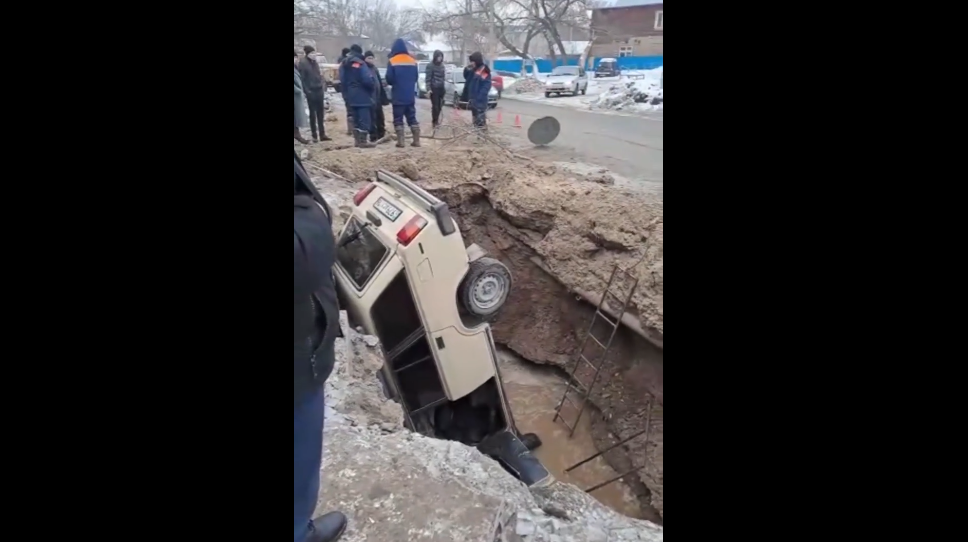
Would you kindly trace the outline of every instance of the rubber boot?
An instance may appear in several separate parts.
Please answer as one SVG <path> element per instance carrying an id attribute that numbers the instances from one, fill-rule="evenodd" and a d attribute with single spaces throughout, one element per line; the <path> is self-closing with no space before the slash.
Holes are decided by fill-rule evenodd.
<path id="1" fill-rule="evenodd" d="M 348 116 L 347 119 L 347 135 L 352 136 L 354 136 L 355 132 L 354 123 L 352 117 Z"/>
<path id="2" fill-rule="evenodd" d="M 396 126 L 395 130 L 397 138 L 397 143 L 396 148 L 405 148 L 405 130 L 403 126 Z"/>
<path id="3" fill-rule="evenodd" d="M 413 142 L 410 146 L 418 148 L 421 147 L 421 131 L 420 126 L 411 126 L 411 130 L 413 137 Z"/>
<path id="4" fill-rule="evenodd" d="M 365 131 L 356 131 L 356 148 L 375 148 L 376 145 L 368 142 L 369 133 Z"/>

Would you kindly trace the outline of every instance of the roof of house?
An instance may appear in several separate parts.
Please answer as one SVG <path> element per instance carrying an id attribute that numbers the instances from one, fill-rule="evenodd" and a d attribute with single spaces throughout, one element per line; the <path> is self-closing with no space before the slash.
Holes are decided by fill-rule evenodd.
<path id="1" fill-rule="evenodd" d="M 664 4 L 664 0 L 597 0 L 593 2 L 593 9 L 613 9 L 662 5 Z"/>

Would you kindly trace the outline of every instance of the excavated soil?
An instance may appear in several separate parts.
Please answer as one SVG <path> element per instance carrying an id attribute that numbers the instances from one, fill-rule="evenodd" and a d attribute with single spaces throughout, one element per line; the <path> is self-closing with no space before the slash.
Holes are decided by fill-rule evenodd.
<path id="1" fill-rule="evenodd" d="M 619 473 L 647 463 L 643 474 L 626 479 L 642 500 L 661 514 L 663 511 L 663 398 L 662 350 L 664 267 L 663 265 L 663 204 L 645 194 L 603 185 L 600 174 L 587 177 L 548 164 L 513 157 L 494 145 L 440 148 L 439 142 L 425 141 L 425 148 L 395 148 L 327 150 L 319 145 L 306 154 L 307 161 L 356 183 L 368 182 L 380 168 L 409 177 L 450 205 L 467 243 L 477 243 L 510 267 L 515 277 L 514 293 L 493 327 L 497 341 L 530 361 L 571 370 L 596 309 L 577 295 L 602 294 L 616 264 L 631 271 L 640 282 L 628 311 L 652 340 L 651 343 L 623 326 L 619 331 L 591 401 L 599 413 L 592 428 L 601 450 L 651 426 L 650 439 L 640 438 L 606 457 Z M 589 344 L 584 353 L 596 362 L 601 352 Z M 605 342 L 612 331 L 608 328 L 594 330 Z M 587 372 L 579 371 L 578 380 L 587 384 L 593 379 Z M 340 149 L 346 142 L 339 137 L 328 148 Z M 628 285 L 620 284 L 614 289 L 626 293 Z"/>

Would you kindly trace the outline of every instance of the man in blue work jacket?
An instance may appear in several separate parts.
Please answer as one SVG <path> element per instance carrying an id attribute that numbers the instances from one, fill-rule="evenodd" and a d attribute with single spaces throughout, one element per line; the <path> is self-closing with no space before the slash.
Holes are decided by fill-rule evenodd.
<path id="1" fill-rule="evenodd" d="M 388 85 L 392 86 L 392 102 L 395 132 L 397 137 L 397 148 L 403 148 L 405 139 L 404 118 L 411 129 L 413 137 L 412 147 L 420 147 L 420 127 L 416 117 L 416 86 L 419 76 L 418 62 L 408 52 L 404 39 L 397 39 L 392 46 L 390 56 L 386 79 Z"/>
<path id="2" fill-rule="evenodd" d="M 489 96 L 492 86 L 491 70 L 484 61 L 482 53 L 476 52 L 469 57 L 470 65 L 465 68 L 464 75 L 468 91 L 469 106 L 472 111 L 474 126 L 486 130 L 487 123 L 486 114 L 489 107 Z"/>
<path id="3" fill-rule="evenodd" d="M 346 88 L 346 104 L 353 117 L 355 132 L 355 147 L 360 148 L 372 148 L 376 146 L 369 143 L 368 138 L 371 126 L 372 108 L 375 104 L 374 96 L 377 89 L 376 78 L 364 59 L 362 47 L 354 44 L 351 48 L 349 55 L 342 65 L 341 69 L 346 77 L 342 81 Z"/>

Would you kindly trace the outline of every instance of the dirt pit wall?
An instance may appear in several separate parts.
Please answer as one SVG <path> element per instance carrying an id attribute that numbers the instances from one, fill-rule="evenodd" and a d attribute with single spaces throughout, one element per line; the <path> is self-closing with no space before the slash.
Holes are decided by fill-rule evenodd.
<path id="1" fill-rule="evenodd" d="M 663 204 L 644 195 L 606 186 L 599 177 L 586 179 L 545 164 L 513 159 L 497 148 L 395 149 L 385 147 L 374 150 L 345 150 L 312 153 L 308 161 L 358 184 L 371 180 L 378 168 L 409 177 L 449 204 L 467 243 L 476 243 L 510 267 L 515 278 L 514 294 L 494 325 L 496 340 L 529 361 L 571 369 L 595 310 L 578 296 L 578 292 L 602 293 L 615 265 L 633 269 L 641 282 L 629 310 L 644 328 L 661 339 L 663 327 Z M 662 400 L 662 352 L 640 336 L 621 328 L 591 402 L 604 414 L 593 429 L 602 448 L 643 430 L 651 422 L 652 438 L 636 440 L 607 458 L 620 473 L 648 462 L 650 467 L 630 481 L 642 500 L 661 514 L 663 510 L 662 425 L 661 406 L 647 407 L 649 396 Z M 611 330 L 597 330 L 595 335 L 606 338 Z M 591 374 L 579 374 L 580 381 L 591 382 Z M 597 360 L 595 352 L 586 347 L 586 356 Z"/>

